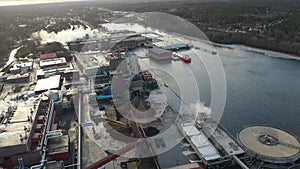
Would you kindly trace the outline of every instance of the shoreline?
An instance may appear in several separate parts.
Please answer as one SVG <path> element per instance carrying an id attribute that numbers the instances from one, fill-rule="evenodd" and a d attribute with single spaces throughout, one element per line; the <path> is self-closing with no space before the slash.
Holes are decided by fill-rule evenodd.
<path id="1" fill-rule="evenodd" d="M 239 49 L 239 50 L 251 52 L 261 54 L 267 56 L 273 57 L 276 58 L 287 59 L 300 61 L 300 56 L 275 51 L 264 49 L 252 47 L 240 44 L 223 44 L 212 42 L 211 44 L 214 46 L 219 47 L 233 49 Z"/>

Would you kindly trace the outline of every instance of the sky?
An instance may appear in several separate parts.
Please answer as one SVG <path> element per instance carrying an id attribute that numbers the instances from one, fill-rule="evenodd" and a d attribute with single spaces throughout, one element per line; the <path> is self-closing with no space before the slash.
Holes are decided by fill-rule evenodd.
<path id="1" fill-rule="evenodd" d="M 23 5 L 34 4 L 45 3 L 58 2 L 62 2 L 79 1 L 89 1 L 87 0 L 0 0 L 0 6 L 4 6 L 17 5 Z M 134 1 L 132 0 L 96 0 L 99 1 L 113 2 L 120 1 Z M 162 1 L 160 0 L 133 0 L 136 1 L 140 1 L 144 2 L 151 1 Z"/>
<path id="2" fill-rule="evenodd" d="M 18 5 L 36 4 L 40 3 L 44 3 L 59 2 L 77 1 L 82 1 L 80 0 L 0 0 L 0 6 Z"/>

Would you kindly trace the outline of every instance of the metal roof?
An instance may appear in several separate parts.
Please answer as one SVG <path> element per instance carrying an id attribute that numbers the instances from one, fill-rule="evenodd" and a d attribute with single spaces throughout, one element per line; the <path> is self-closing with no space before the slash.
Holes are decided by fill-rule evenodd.
<path id="1" fill-rule="evenodd" d="M 185 123 L 181 125 L 183 131 L 191 141 L 191 142 L 194 146 L 198 152 L 205 160 L 210 161 L 208 160 L 213 160 L 221 158 L 221 156 L 214 146 L 209 141 L 207 137 L 200 131 L 195 127 L 193 123 Z"/>
<path id="2" fill-rule="evenodd" d="M 32 122 L 31 124 L 29 120 L 28 122 L 28 116 L 31 116 L 33 120 L 34 119 L 36 114 L 34 110 L 32 114 L 30 109 L 33 109 L 33 105 L 29 105 L 24 103 L 25 102 L 20 102 L 22 103 L 19 103 L 17 108 L 10 120 L 11 123 L 4 124 L 0 124 L 0 129 L 2 129 L 2 131 L 0 131 L 0 147 L 4 147 L 13 146 L 21 144 L 25 144 L 28 142 L 25 138 L 25 134 L 24 127 L 25 125 L 28 129 L 32 127 Z M 19 136 L 22 135 L 23 139 L 24 139 L 22 143 Z M 27 138 L 28 140 L 30 132 L 27 132 Z"/>
<path id="3" fill-rule="evenodd" d="M 59 88 L 60 84 L 60 80 L 61 76 L 60 75 L 56 75 L 45 79 L 42 79 L 38 80 L 34 90 L 36 92 L 48 90 L 52 89 L 56 89 Z"/>

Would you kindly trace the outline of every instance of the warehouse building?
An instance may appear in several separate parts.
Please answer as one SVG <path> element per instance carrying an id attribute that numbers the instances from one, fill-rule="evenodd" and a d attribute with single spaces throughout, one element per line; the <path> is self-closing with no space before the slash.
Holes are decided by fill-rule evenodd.
<path id="1" fill-rule="evenodd" d="M 8 169 L 16 167 L 32 166 L 38 164 L 42 161 L 47 160 L 59 160 L 57 161 L 68 159 L 69 155 L 69 136 L 61 134 L 54 138 L 50 138 L 44 137 L 51 131 L 52 134 L 58 132 L 57 127 L 57 113 L 58 109 L 55 107 L 54 102 L 47 97 L 43 97 L 37 101 L 36 106 L 33 104 L 26 104 L 23 102 L 20 103 L 15 111 L 11 111 L 6 114 L 4 120 L 0 124 L 0 168 L 8 168 Z M 43 160 L 42 157 L 46 157 Z"/>
<path id="2" fill-rule="evenodd" d="M 33 67 L 33 62 L 23 62 L 25 63 L 14 64 L 14 65 L 10 70 L 11 73 L 13 74 L 17 74 L 25 72 L 29 72 L 32 71 Z"/>
<path id="3" fill-rule="evenodd" d="M 7 83 L 25 83 L 29 82 L 30 74 L 28 73 L 23 73 L 25 74 L 20 74 L 8 76 L 6 80 L 4 81 Z"/>
<path id="4" fill-rule="evenodd" d="M 60 90 L 61 86 L 61 75 L 54 75 L 56 76 L 52 76 L 45 79 L 42 79 L 38 80 L 34 90 L 35 94 L 40 94 L 46 91 L 51 90 Z"/>
<path id="5" fill-rule="evenodd" d="M 148 53 L 150 58 L 151 58 L 159 60 L 171 60 L 172 58 L 172 52 L 169 51 L 158 47 L 152 47 L 154 48 L 149 48 L 149 53 Z"/>
<path id="6" fill-rule="evenodd" d="M 46 54 L 41 54 L 40 56 L 40 60 L 44 60 L 57 58 L 57 57 L 56 53 L 50 53 Z"/>
<path id="7" fill-rule="evenodd" d="M 148 44 L 152 43 L 152 39 L 146 37 L 139 34 L 135 35 L 129 36 L 122 40 L 118 42 L 110 48 L 112 52 L 119 51 L 123 52 L 127 50 L 131 50 L 137 47 L 144 46 Z"/>
<path id="8" fill-rule="evenodd" d="M 14 166 L 18 166 L 19 162 L 18 159 L 22 157 L 22 163 L 28 166 L 38 163 L 40 159 L 40 148 L 37 143 L 42 139 L 40 131 L 44 126 L 44 121 L 41 122 L 37 120 L 39 116 L 45 113 L 45 112 L 49 107 L 48 102 L 44 103 L 44 102 L 40 100 L 36 109 L 35 110 L 34 105 L 29 105 L 21 102 L 13 113 L 7 113 L 4 119 L 0 125 L 0 167 L 8 168 L 12 168 Z"/>
<path id="9" fill-rule="evenodd" d="M 39 66 L 40 64 L 40 68 L 45 69 L 49 69 L 56 68 L 65 67 L 67 66 L 67 62 L 65 58 L 61 57 L 63 58 L 54 58 L 52 59 L 40 60 Z"/>

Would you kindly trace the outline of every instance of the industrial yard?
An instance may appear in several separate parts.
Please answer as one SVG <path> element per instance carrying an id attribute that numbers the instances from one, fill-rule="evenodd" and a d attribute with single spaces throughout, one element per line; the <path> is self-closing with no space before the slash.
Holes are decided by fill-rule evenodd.
<path id="1" fill-rule="evenodd" d="M 116 30 L 109 25 L 102 25 L 107 28 L 100 35 L 80 37 L 73 41 L 69 41 L 65 47 L 69 50 L 63 55 L 59 53 L 52 53 L 42 54 L 37 58 L 25 62 L 15 61 L 7 65 L 0 74 L 1 99 L 0 108 L 0 168 L 86 168 L 91 169 L 104 168 L 124 169 L 147 168 L 187 168 L 191 169 L 218 168 L 255 168 L 278 167 L 286 168 L 296 163 L 300 156 L 299 140 L 290 135 L 294 139 L 290 142 L 280 138 L 288 135 L 281 131 L 275 131 L 285 136 L 278 135 L 271 129 L 263 130 L 256 135 L 241 132 L 238 140 L 218 123 L 219 118 L 213 118 L 214 113 L 202 104 L 203 109 L 196 111 L 191 108 L 190 104 L 197 100 L 196 91 L 188 91 L 180 85 L 193 82 L 191 72 L 186 71 L 195 62 L 199 61 L 199 56 L 210 58 L 217 57 L 218 53 L 210 43 L 181 35 L 149 29 L 140 31 L 123 24 L 119 25 L 133 30 L 129 31 Z M 271 135 L 265 139 L 264 148 L 274 153 L 265 154 L 256 146 L 246 140 Z M 269 150 L 273 143 L 286 152 L 284 157 L 273 149 Z M 164 154 L 170 151 L 178 153 L 176 159 L 165 159 Z M 267 157 L 276 156 L 276 160 L 272 161 Z M 193 84 L 188 84 L 188 87 L 193 88 Z"/>

